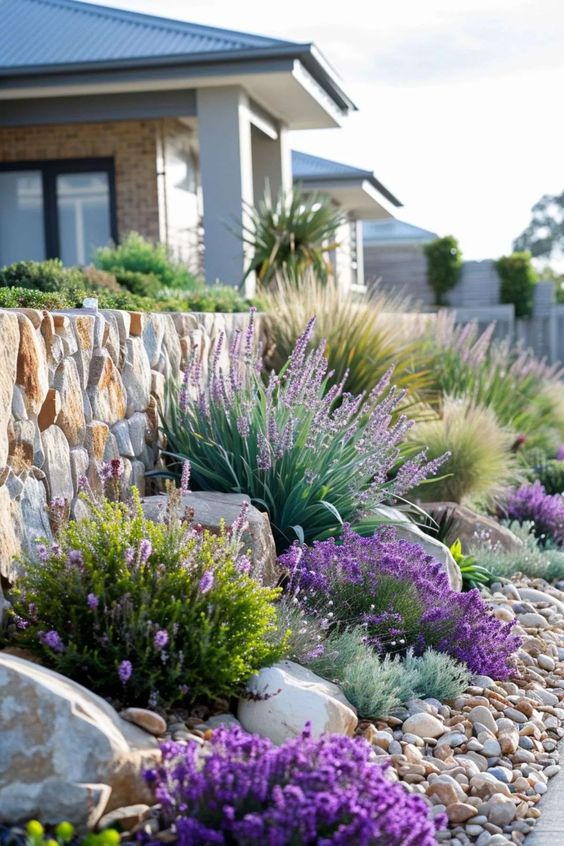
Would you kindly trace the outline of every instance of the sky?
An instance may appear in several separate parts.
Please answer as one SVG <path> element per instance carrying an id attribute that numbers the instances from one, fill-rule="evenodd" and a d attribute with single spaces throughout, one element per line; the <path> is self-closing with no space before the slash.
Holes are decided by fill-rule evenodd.
<path id="1" fill-rule="evenodd" d="M 435 232 L 457 236 L 466 259 L 495 258 L 511 249 L 512 240 L 528 225 L 531 206 L 545 193 L 560 193 L 564 188 L 564 2 L 557 0 L 346 0 L 282 0 L 103 0 L 103 4 L 290 40 L 314 42 L 338 72 L 346 89 L 360 109 L 341 128 L 292 133 L 293 148 L 369 169 L 404 203 L 397 217 Z"/>

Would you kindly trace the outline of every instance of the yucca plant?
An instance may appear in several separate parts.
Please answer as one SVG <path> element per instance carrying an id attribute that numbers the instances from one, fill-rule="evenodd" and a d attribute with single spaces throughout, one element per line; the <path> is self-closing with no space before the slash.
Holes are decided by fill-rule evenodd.
<path id="1" fill-rule="evenodd" d="M 426 446 L 431 457 L 442 456 L 446 451 L 450 454 L 441 469 L 441 477 L 430 484 L 420 486 L 416 492 L 421 499 L 454 502 L 489 500 L 518 477 L 515 457 L 511 450 L 514 439 L 513 434 L 500 426 L 492 409 L 481 407 L 466 399 L 455 399 L 446 397 L 438 418 L 417 423 L 410 434 L 410 439 L 416 447 Z"/>
<path id="2" fill-rule="evenodd" d="M 246 271 L 245 277 L 254 272 L 260 287 L 267 288 L 275 279 L 277 273 L 284 272 L 290 279 L 297 279 L 305 268 L 311 267 L 319 279 L 326 281 L 334 271 L 329 254 L 338 246 L 337 237 L 338 228 L 344 221 L 344 217 L 335 207 L 327 196 L 312 194 L 305 195 L 296 187 L 286 193 L 281 192 L 274 199 L 268 191 L 257 207 L 248 206 L 249 222 L 243 224 L 241 236 L 252 252 L 252 259 Z"/>
<path id="3" fill-rule="evenodd" d="M 401 495 L 435 471 L 442 459 L 427 463 L 424 449 L 402 464 L 400 447 L 411 424 L 406 417 L 394 414 L 405 393 L 389 385 L 391 373 L 387 373 L 367 398 L 344 393 L 342 384 L 330 385 L 323 344 L 308 351 L 316 321 L 311 320 L 279 374 L 272 372 L 266 385 L 262 377 L 262 361 L 255 348 L 252 319 L 244 336 L 237 332 L 231 345 L 229 371 L 224 373 L 219 363 L 224 339 L 220 334 L 209 369 L 203 374 L 196 358 L 187 369 L 179 391 L 170 386 L 163 421 L 172 473 L 180 477 L 184 460 L 190 460 L 193 486 L 205 490 L 246 493 L 257 507 L 269 514 L 278 548 L 283 551 L 295 538 L 306 542 L 340 533 L 343 523 L 360 524 L 371 533 L 383 519 L 373 516 L 374 507 L 384 499 Z"/>
<path id="4" fill-rule="evenodd" d="M 344 389 L 354 394 L 369 393 L 390 368 L 394 368 L 393 383 L 402 388 L 408 388 L 408 403 L 413 404 L 428 391 L 432 378 L 426 364 L 426 356 L 417 343 L 410 340 L 410 330 L 414 321 L 419 332 L 418 316 L 408 314 L 409 304 L 405 297 L 393 296 L 377 290 L 369 296 L 361 297 L 339 289 L 338 283 L 332 279 L 325 283 L 319 279 L 312 269 L 308 268 L 295 280 L 281 274 L 277 275 L 275 284 L 261 296 L 261 306 L 267 314 L 267 333 L 273 344 L 266 363 L 278 371 L 290 355 L 305 323 L 313 315 L 317 316 L 312 341 L 313 345 L 325 340 L 325 352 L 335 383 L 344 380 Z"/>

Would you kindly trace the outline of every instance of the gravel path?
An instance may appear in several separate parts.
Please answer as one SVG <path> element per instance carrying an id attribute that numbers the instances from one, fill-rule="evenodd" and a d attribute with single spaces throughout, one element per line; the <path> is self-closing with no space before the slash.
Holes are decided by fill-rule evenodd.
<path id="1" fill-rule="evenodd" d="M 557 774 L 550 784 L 548 792 L 540 804 L 541 816 L 534 831 L 525 841 L 525 846 L 563 846 L 564 842 L 564 770 Z M 564 755 L 564 741 L 560 746 L 560 753 Z"/>

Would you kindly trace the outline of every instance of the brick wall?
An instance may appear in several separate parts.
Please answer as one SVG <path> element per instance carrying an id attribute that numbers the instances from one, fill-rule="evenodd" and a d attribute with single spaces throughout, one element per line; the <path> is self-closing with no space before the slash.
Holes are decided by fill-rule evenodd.
<path id="1" fill-rule="evenodd" d="M 159 240 L 159 216 L 157 174 L 157 133 L 160 122 L 156 120 L 71 124 L 13 128 L 0 128 L 0 162 L 14 162 L 28 160 L 103 157 L 113 157 L 115 165 L 118 233 L 121 238 L 129 230 L 135 230 L 151 240 Z"/>

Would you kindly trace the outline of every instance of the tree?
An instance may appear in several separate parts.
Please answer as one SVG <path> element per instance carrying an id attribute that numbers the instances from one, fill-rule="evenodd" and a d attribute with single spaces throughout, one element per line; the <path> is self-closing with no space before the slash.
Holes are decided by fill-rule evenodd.
<path id="1" fill-rule="evenodd" d="M 496 269 L 501 281 L 500 294 L 500 302 L 506 304 L 513 304 L 515 308 L 515 315 L 518 319 L 531 317 L 533 310 L 535 284 L 538 280 L 537 274 L 531 263 L 531 252 L 523 251 L 514 253 L 508 256 L 501 257 L 496 263 Z"/>
<path id="2" fill-rule="evenodd" d="M 561 194 L 545 195 L 532 207 L 532 219 L 528 226 L 514 242 L 513 249 L 518 252 L 529 251 L 534 258 L 541 257 L 553 257 L 564 254 L 564 190 Z"/>
<path id="3" fill-rule="evenodd" d="M 440 306 L 447 304 L 446 293 L 456 286 L 459 280 L 462 268 L 462 256 L 457 239 L 450 235 L 432 241 L 424 246 L 427 262 L 427 282 L 435 294 L 436 304 Z"/>

